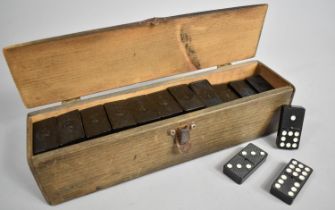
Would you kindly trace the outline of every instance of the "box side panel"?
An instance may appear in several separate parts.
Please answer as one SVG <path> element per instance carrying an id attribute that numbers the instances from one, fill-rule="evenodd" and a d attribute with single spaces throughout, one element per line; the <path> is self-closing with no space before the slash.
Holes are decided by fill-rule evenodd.
<path id="1" fill-rule="evenodd" d="M 292 87 L 284 87 L 275 90 L 248 97 L 177 117 L 106 136 L 98 139 L 51 152 L 31 157 L 31 162 L 35 172 L 35 177 L 44 190 L 45 197 L 52 204 L 57 204 L 140 176 L 213 152 L 247 141 L 274 131 L 276 125 L 271 124 L 279 107 L 283 104 L 291 103 Z M 192 148 L 188 153 L 184 154 L 177 153 L 172 137 L 167 134 L 169 130 L 195 122 L 197 128 L 191 131 L 191 138 Z"/>

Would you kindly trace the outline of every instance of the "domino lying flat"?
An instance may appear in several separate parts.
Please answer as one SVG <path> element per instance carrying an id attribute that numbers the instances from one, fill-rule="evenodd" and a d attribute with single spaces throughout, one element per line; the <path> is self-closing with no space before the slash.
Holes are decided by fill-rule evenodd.
<path id="1" fill-rule="evenodd" d="M 271 188 L 270 193 L 272 194 L 283 201 L 288 204 L 292 204 L 293 201 L 307 181 L 313 171 L 311 168 L 294 159 L 292 159 L 286 166 L 276 179 L 272 185 Z"/>
<path id="2" fill-rule="evenodd" d="M 251 143 L 250 143 L 230 160 L 224 165 L 223 172 L 225 174 L 237 183 L 241 184 L 260 166 L 265 160 L 267 156 L 267 153 L 258 147 Z"/>
<path id="3" fill-rule="evenodd" d="M 282 106 L 280 119 L 278 132 L 276 142 L 278 148 L 285 149 L 298 149 L 300 141 L 303 124 L 305 112 L 305 108 L 297 106 L 283 105 L 285 106 Z"/>

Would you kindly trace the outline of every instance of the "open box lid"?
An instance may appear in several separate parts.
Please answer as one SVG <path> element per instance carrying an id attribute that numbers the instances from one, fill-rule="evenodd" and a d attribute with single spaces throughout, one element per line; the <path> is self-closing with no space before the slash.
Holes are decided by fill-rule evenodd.
<path id="1" fill-rule="evenodd" d="M 254 57 L 257 47 L 267 8 L 266 4 L 210 11 L 163 18 L 155 18 L 139 22 L 53 38 L 12 46 L 4 49 L 4 54 L 17 87 L 26 107 L 30 108 L 71 99 L 115 88 L 195 70 L 219 65 Z"/>

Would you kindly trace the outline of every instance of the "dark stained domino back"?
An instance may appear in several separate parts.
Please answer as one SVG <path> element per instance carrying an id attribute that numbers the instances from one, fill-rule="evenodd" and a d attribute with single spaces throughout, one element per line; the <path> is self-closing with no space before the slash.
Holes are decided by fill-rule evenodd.
<path id="1" fill-rule="evenodd" d="M 57 122 L 56 118 L 52 117 L 53 118 L 46 119 L 42 121 L 37 122 L 33 124 L 33 153 L 36 154 L 48 151 L 54 149 L 55 149 L 59 146 L 58 137 Z"/>
<path id="2" fill-rule="evenodd" d="M 152 122 L 159 119 L 160 117 L 153 102 L 149 100 L 147 96 L 143 94 L 143 96 L 134 97 L 134 98 L 127 99 L 127 105 L 138 125 Z"/>
<path id="3" fill-rule="evenodd" d="M 298 106 L 284 105 L 281 109 L 280 120 L 279 125 L 276 142 L 278 148 L 285 149 L 297 149 L 299 148 L 302 130 L 305 112 L 305 108 Z"/>
<path id="4" fill-rule="evenodd" d="M 167 90 L 157 92 L 147 95 L 148 99 L 154 103 L 156 109 L 159 114 L 160 118 L 165 118 L 174 116 L 182 113 L 184 111 L 170 94 Z"/>
<path id="5" fill-rule="evenodd" d="M 112 129 L 108 119 L 107 115 L 103 106 L 99 105 L 94 107 L 88 108 L 81 111 L 81 115 L 82 117 L 85 134 L 87 138 L 91 138 L 100 136 L 106 134 L 110 133 Z"/>
<path id="6" fill-rule="evenodd" d="M 104 105 L 110 122 L 113 130 L 117 131 L 128 128 L 133 127 L 137 124 L 131 112 L 128 108 L 126 100 L 120 100 L 122 101 L 117 101 L 109 103 L 108 103 Z"/>
<path id="7" fill-rule="evenodd" d="M 229 88 L 227 84 L 216 84 L 218 85 L 214 85 L 213 87 L 215 90 L 217 94 L 221 99 L 223 102 L 227 102 L 240 98 L 231 88 Z"/>
<path id="8" fill-rule="evenodd" d="M 262 76 L 258 75 L 254 75 L 246 79 L 247 83 L 250 85 L 259 93 L 267 91 L 273 89 L 273 88 Z"/>
<path id="9" fill-rule="evenodd" d="M 219 104 L 223 102 L 219 96 L 216 93 L 212 86 L 208 81 L 209 80 L 201 80 L 199 81 L 193 82 L 189 84 L 189 86 L 192 90 L 205 105 L 207 107 L 208 107 Z"/>
<path id="10" fill-rule="evenodd" d="M 72 144 L 77 143 L 85 139 L 85 135 L 83 127 L 81 118 L 79 110 L 75 110 L 59 116 L 57 118 L 58 130 L 59 140 L 60 146 L 63 146 Z"/>
<path id="11" fill-rule="evenodd" d="M 265 160 L 267 156 L 267 153 L 263 150 L 251 143 L 250 143 L 224 165 L 223 172 L 225 174 L 238 184 L 242 184 Z"/>
<path id="12" fill-rule="evenodd" d="M 258 93 L 247 83 L 243 80 L 239 80 L 239 81 L 230 82 L 229 85 L 229 87 L 233 89 L 240 97 L 245 97 L 256 94 Z"/>
<path id="13" fill-rule="evenodd" d="M 184 85 L 180 85 L 168 88 L 168 90 L 185 112 L 194 111 L 205 107 L 205 106 L 202 102 L 188 86 L 189 85 Z"/>
<path id="14" fill-rule="evenodd" d="M 298 194 L 309 178 L 313 171 L 313 169 L 306 165 L 294 159 L 292 159 L 279 174 L 271 186 L 270 193 L 272 194 L 283 201 L 288 204 L 292 204 L 292 203 L 297 196 Z"/>

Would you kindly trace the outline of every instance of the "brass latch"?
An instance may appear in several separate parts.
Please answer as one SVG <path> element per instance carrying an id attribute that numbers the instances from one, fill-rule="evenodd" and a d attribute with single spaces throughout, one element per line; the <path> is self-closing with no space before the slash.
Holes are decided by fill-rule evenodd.
<path id="1" fill-rule="evenodd" d="M 187 153 L 191 148 L 190 131 L 196 127 L 196 125 L 195 123 L 191 123 L 191 124 L 180 127 L 176 129 L 173 129 L 169 131 L 169 135 L 170 135 L 174 138 L 174 142 L 177 148 L 180 153 Z"/>

